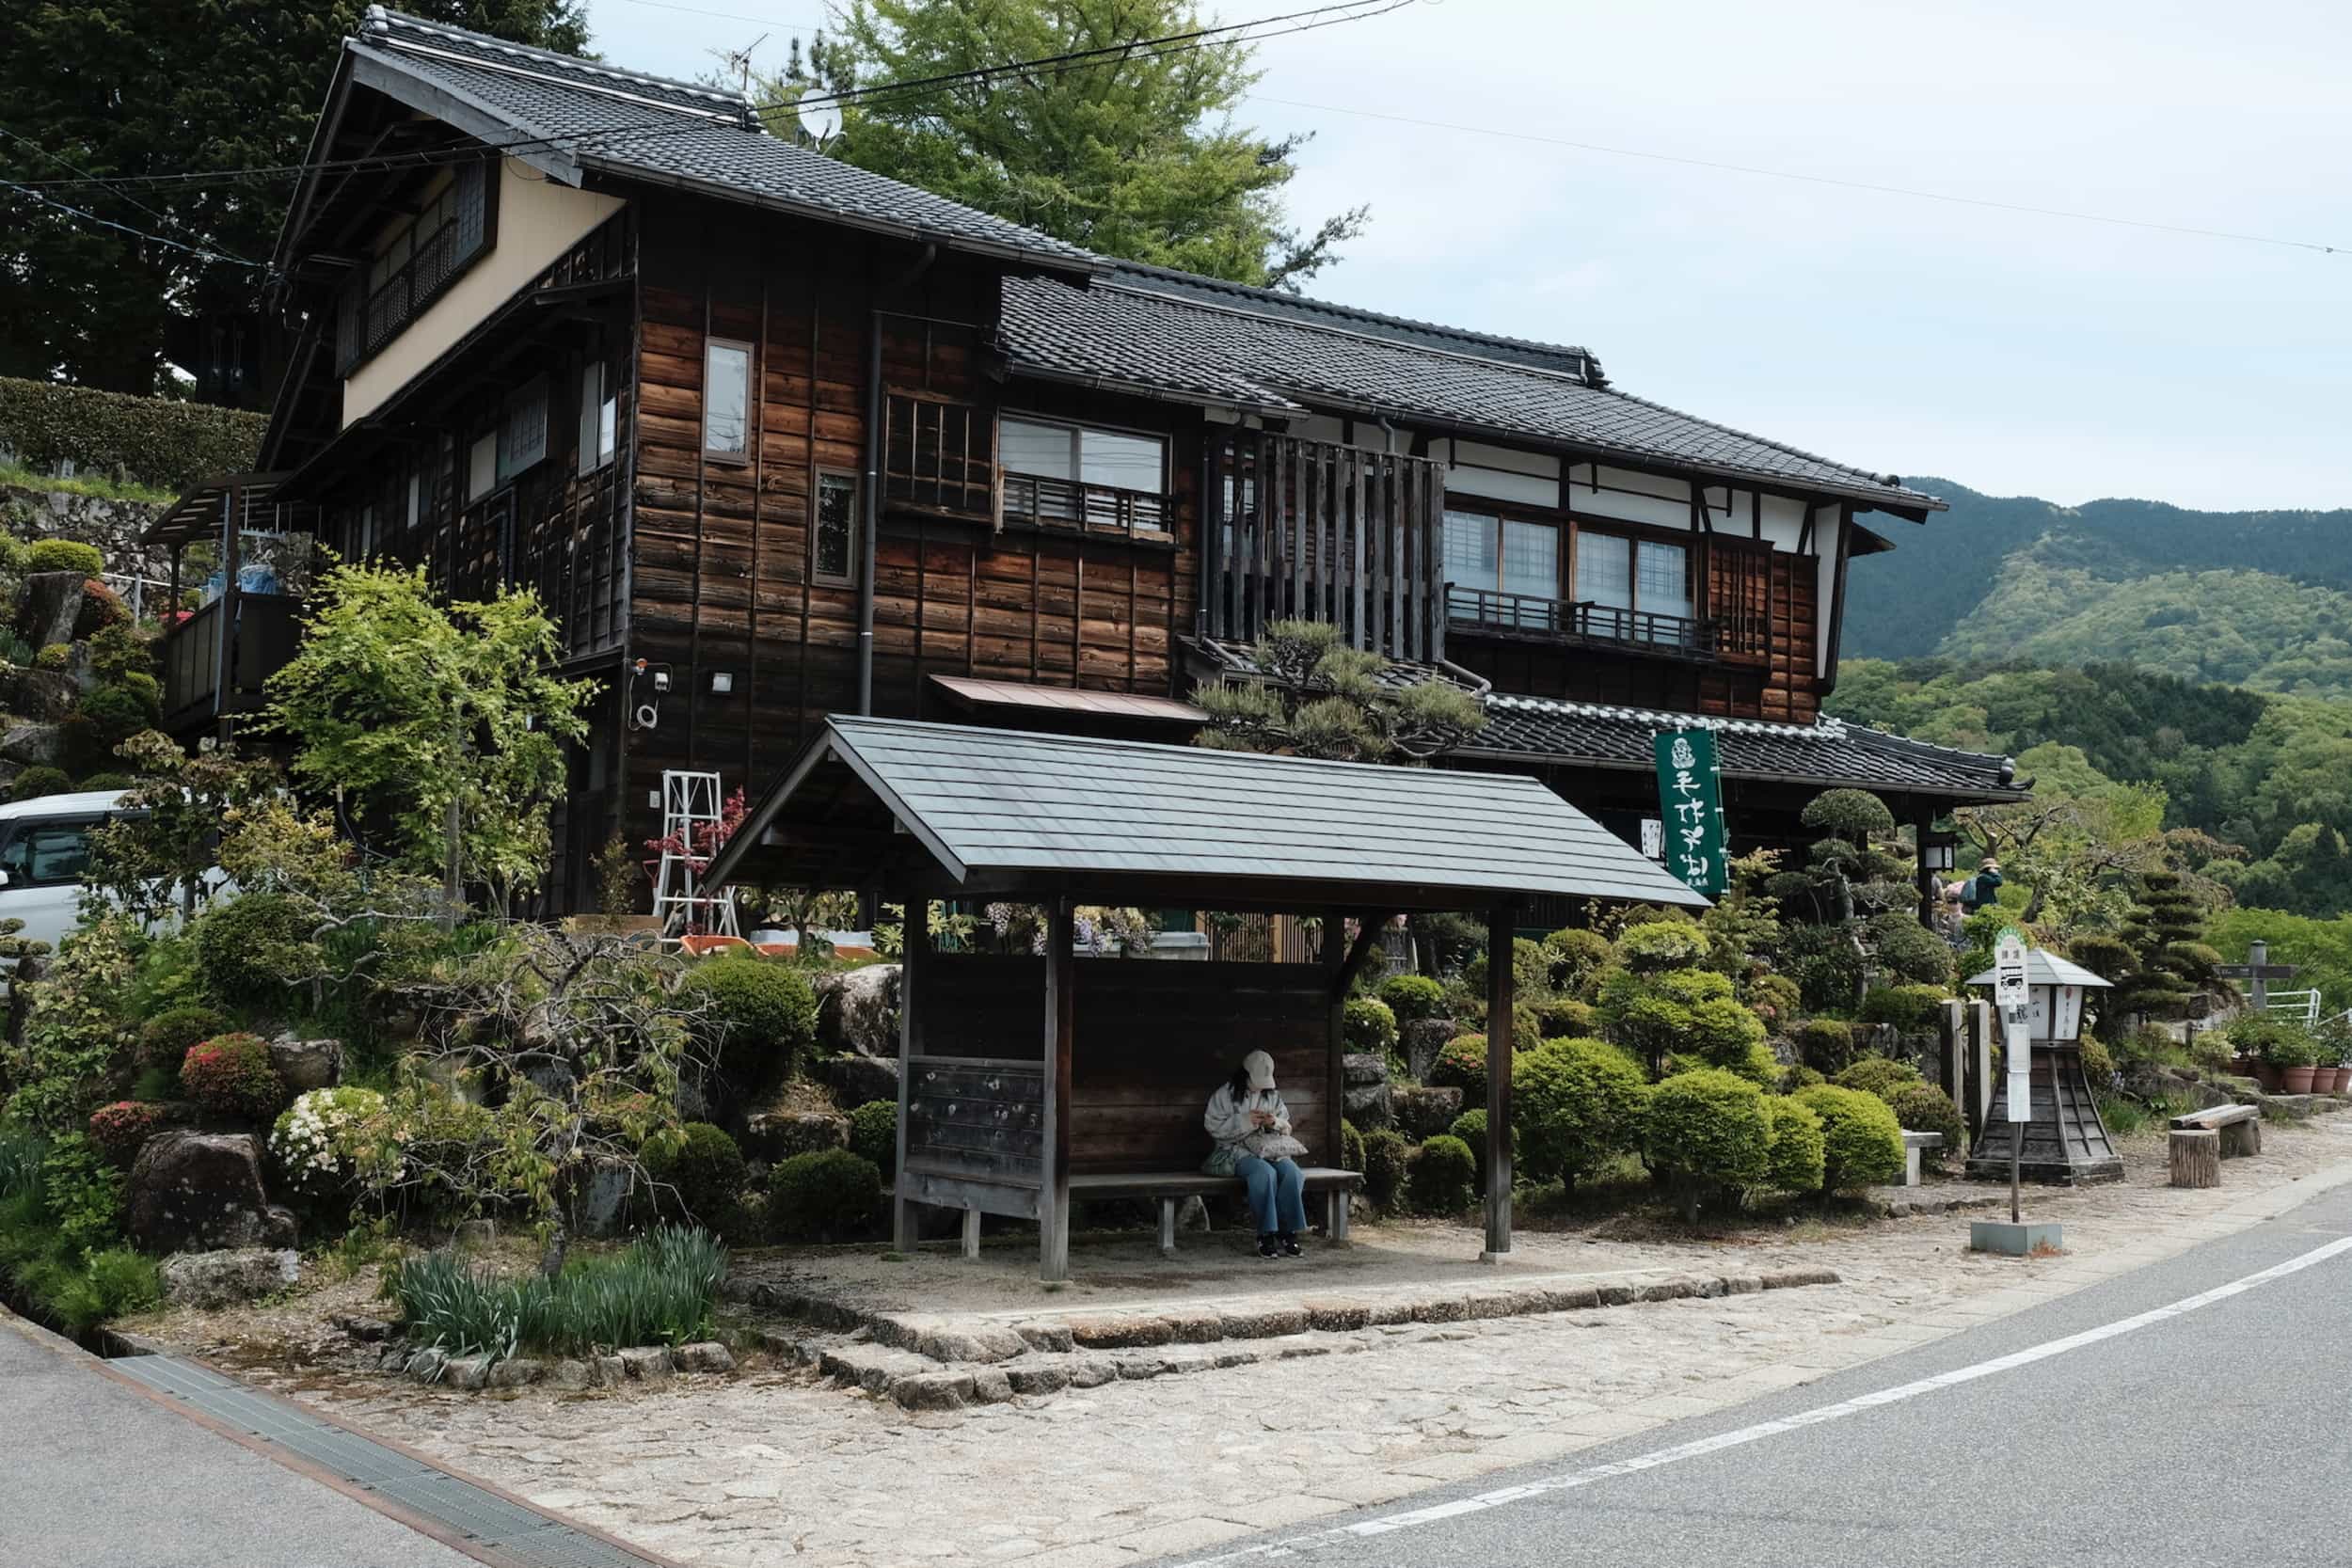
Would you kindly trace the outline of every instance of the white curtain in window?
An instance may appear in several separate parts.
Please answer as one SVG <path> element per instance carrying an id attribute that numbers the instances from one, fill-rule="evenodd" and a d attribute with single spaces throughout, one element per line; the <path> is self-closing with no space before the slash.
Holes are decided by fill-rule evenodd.
<path id="1" fill-rule="evenodd" d="M 1622 537 L 1582 531 L 1578 538 L 1575 558 L 1576 575 L 1575 596 L 1578 600 L 1615 609 L 1629 609 L 1634 601 L 1629 540 Z"/>
<path id="2" fill-rule="evenodd" d="M 1687 567 L 1687 553 L 1684 546 L 1639 541 L 1637 557 L 1639 607 L 1645 613 L 1692 617 L 1692 609 Z"/>
<path id="3" fill-rule="evenodd" d="M 1089 429 L 1080 432 L 1080 478 L 1088 483 L 1156 494 L 1165 490 L 1163 444 L 1158 438 Z"/>
<path id="4" fill-rule="evenodd" d="M 1559 596 L 1559 532 L 1554 525 L 1511 520 L 1503 524 L 1501 581 L 1503 592 L 1550 600 Z"/>
<path id="5" fill-rule="evenodd" d="M 1498 520 L 1495 516 L 1449 511 L 1445 514 L 1443 533 L 1445 576 L 1448 582 L 1460 589 L 1493 590 L 1499 581 Z"/>
<path id="6" fill-rule="evenodd" d="M 1002 467 L 1009 473 L 1070 480 L 1076 478 L 1073 433 L 1070 428 L 1007 418 L 999 421 L 999 457 Z"/>

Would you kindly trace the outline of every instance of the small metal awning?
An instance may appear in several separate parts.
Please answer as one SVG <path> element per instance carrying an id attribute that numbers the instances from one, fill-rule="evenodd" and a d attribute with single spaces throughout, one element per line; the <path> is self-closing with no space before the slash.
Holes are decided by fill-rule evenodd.
<path id="1" fill-rule="evenodd" d="M 225 475 L 200 483 L 188 490 L 151 524 L 139 541 L 144 545 L 178 548 L 196 542 L 221 538 L 226 509 L 234 515 L 240 531 L 276 532 L 310 530 L 315 519 L 315 508 L 281 504 L 275 499 L 277 491 L 289 475 L 283 471 Z"/>
<path id="2" fill-rule="evenodd" d="M 2106 989 L 2112 983 L 2090 971 L 2063 958 L 2037 948 L 2028 950 L 2026 966 L 2027 984 L 2085 987 Z M 1990 987 L 1996 983 L 1996 971 L 1989 970 L 1967 980 L 1965 985 Z"/>
<path id="3" fill-rule="evenodd" d="M 1016 681 L 935 674 L 930 677 L 934 686 L 961 705 L 976 708 L 1002 707 L 1116 721 L 1198 725 L 1207 722 L 1207 714 L 1191 704 L 1171 698 L 1043 686 Z"/>
<path id="4" fill-rule="evenodd" d="M 1540 895 L 1704 906 L 1702 896 L 1532 778 L 1260 755 L 1184 746 L 905 721 L 834 716 L 709 866 L 706 879 L 849 885 L 883 881 L 931 896 L 993 896 L 1241 910 L 1337 907 L 1426 911 L 1481 909 Z"/>

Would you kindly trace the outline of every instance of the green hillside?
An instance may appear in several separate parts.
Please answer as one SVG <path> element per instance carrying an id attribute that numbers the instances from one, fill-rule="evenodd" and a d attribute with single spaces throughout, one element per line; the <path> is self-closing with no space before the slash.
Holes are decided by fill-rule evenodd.
<path id="1" fill-rule="evenodd" d="M 2193 679 L 2229 681 L 2265 690 L 2352 696 L 2352 511 L 2204 513 L 2141 500 L 2106 499 L 2069 509 L 2033 498 L 1992 498 L 1946 480 L 1913 481 L 1952 503 L 1923 527 L 1874 520 L 1898 547 L 1852 562 L 1843 640 L 1848 656 L 1902 658 L 1942 654 L 1964 658 L 2018 655 L 2047 662 L 2129 660 Z"/>

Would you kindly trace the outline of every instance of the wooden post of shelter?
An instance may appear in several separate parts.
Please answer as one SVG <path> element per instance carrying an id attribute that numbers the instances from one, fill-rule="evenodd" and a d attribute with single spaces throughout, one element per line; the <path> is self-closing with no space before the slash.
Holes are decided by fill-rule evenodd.
<path id="1" fill-rule="evenodd" d="M 1509 1254 L 1512 1243 L 1511 1079 L 1514 1054 L 1513 1024 L 1515 911 L 1508 905 L 1497 905 L 1488 912 L 1487 1114 L 1486 1172 L 1486 1243 L 1481 1261 L 1495 1261 Z"/>
<path id="2" fill-rule="evenodd" d="M 1067 1279 L 1069 1273 L 1071 1102 L 1073 1090 L 1075 974 L 1073 905 L 1066 895 L 1054 898 L 1049 907 L 1045 948 L 1045 1069 L 1043 1081 L 1041 1183 L 1039 1197 L 1041 1279 L 1050 1283 Z"/>
<path id="3" fill-rule="evenodd" d="M 910 1097 L 914 1075 L 914 1058 L 921 1053 L 920 977 L 930 953 L 929 902 L 912 891 L 905 895 L 900 985 L 898 1060 L 898 1105 L 897 1120 L 897 1161 L 894 1179 L 893 1244 L 901 1254 L 913 1250 L 917 1241 L 914 1208 L 906 1176 Z"/>
<path id="4" fill-rule="evenodd" d="M 1934 813 L 1930 807 L 1919 807 L 1914 813 L 1915 837 L 1915 882 L 1917 898 L 1917 920 L 1922 927 L 1934 930 L 1938 885 L 1935 875 L 1929 863 L 1929 840 L 1933 830 Z"/>
<path id="5" fill-rule="evenodd" d="M 1354 956 L 1345 941 L 1345 916 L 1338 908 L 1324 910 L 1319 954 L 1327 981 L 1328 1057 L 1326 1092 L 1327 1115 L 1320 1143 L 1309 1152 L 1322 1163 L 1341 1164 L 1342 1133 L 1346 1085 L 1345 1067 L 1345 1007 L 1350 964 Z M 1369 929 L 1371 916 L 1364 917 Z"/>

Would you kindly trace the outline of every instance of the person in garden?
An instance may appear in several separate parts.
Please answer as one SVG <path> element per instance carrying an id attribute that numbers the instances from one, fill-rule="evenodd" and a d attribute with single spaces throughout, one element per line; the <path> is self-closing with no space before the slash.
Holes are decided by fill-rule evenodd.
<path id="1" fill-rule="evenodd" d="M 1989 857 L 1982 862 L 1977 874 L 1963 886 L 1961 900 L 1966 912 L 1972 915 L 1997 903 L 1998 891 L 2005 881 L 1997 860 Z"/>
<path id="2" fill-rule="evenodd" d="M 1306 1227 L 1302 1172 L 1295 1160 L 1306 1148 L 1293 1134 L 1292 1120 L 1276 1085 L 1272 1058 L 1261 1050 L 1248 1053 L 1229 1080 L 1219 1085 L 1208 1101 L 1203 1124 L 1215 1145 L 1203 1167 L 1206 1174 L 1241 1177 L 1257 1227 L 1260 1258 L 1302 1257 L 1298 1237 Z"/>

